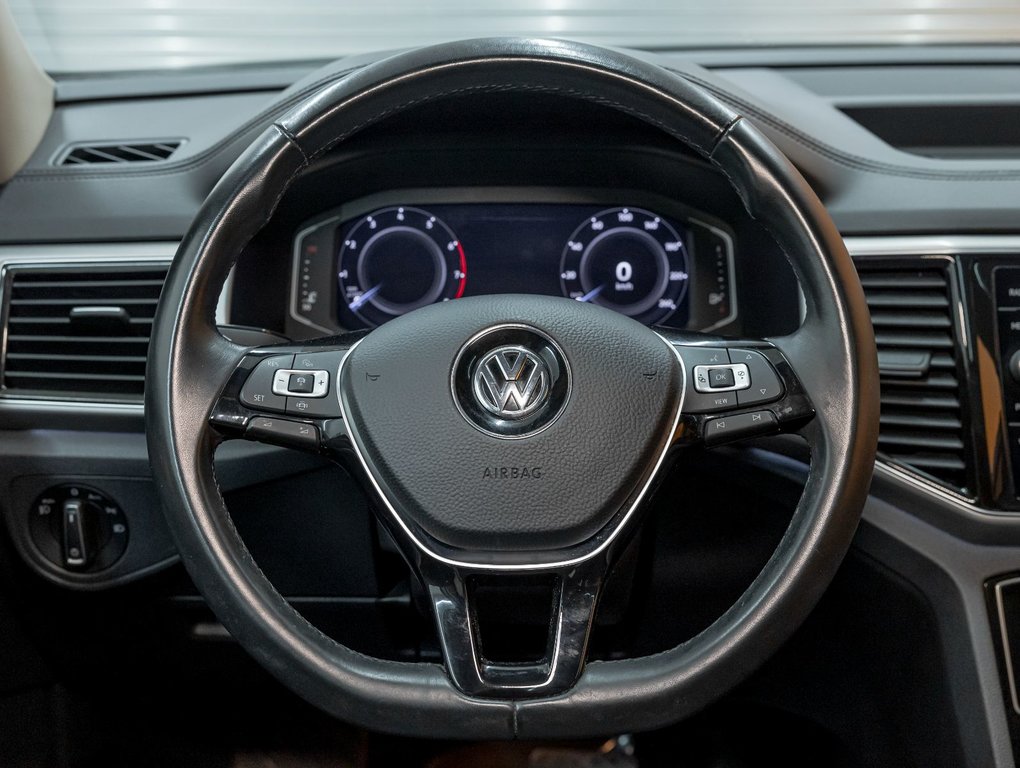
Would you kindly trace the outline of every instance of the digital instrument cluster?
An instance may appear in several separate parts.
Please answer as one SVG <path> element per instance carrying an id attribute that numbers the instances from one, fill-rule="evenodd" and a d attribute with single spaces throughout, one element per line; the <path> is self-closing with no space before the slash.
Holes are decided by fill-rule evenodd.
<path id="1" fill-rule="evenodd" d="M 295 238 L 291 306 L 293 319 L 321 332 L 374 327 L 426 305 L 473 295 L 520 293 L 556 295 L 601 305 L 647 324 L 706 331 L 730 323 L 736 317 L 732 237 L 725 229 L 690 215 L 669 214 L 646 206 L 558 202 L 436 202 L 350 206 L 322 217 L 300 231 Z"/>

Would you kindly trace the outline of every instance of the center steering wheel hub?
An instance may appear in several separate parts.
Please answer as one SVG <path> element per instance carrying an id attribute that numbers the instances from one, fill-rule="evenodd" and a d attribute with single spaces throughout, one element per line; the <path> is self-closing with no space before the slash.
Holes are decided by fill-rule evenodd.
<path id="1" fill-rule="evenodd" d="M 371 474 L 394 518 L 427 550 L 461 562 L 546 563 L 583 555 L 616 529 L 649 484 L 670 441 L 679 413 L 684 379 L 679 358 L 664 339 L 632 319 L 599 307 L 542 296 L 489 296 L 440 304 L 389 322 L 364 338 L 349 354 L 341 370 L 340 393 L 353 445 L 366 471 Z"/>

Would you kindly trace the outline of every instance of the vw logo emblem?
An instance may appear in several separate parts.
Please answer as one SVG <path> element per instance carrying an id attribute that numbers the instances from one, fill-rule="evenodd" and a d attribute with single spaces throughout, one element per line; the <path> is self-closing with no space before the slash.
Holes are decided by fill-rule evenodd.
<path id="1" fill-rule="evenodd" d="M 541 407 L 546 401 L 550 386 L 550 375 L 546 361 L 521 345 L 506 345 L 497 348 L 484 355 L 479 361 L 473 376 L 473 392 L 478 403 L 489 412 L 501 418 L 515 420 L 529 415 Z"/>
<path id="2" fill-rule="evenodd" d="M 503 439 L 521 439 L 537 434 L 555 422 L 566 407 L 571 389 L 569 368 L 566 358 L 556 341 L 546 333 L 530 326 L 509 323 L 491 327 L 478 333 L 467 341 L 457 354 L 451 372 L 451 390 L 454 405 L 468 423 L 490 436 Z"/>

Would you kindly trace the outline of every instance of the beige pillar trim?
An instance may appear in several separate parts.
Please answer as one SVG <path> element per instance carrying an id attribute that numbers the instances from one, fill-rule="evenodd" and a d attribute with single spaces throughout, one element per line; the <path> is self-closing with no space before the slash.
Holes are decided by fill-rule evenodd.
<path id="1" fill-rule="evenodd" d="M 40 142 L 53 112 L 54 100 L 54 83 L 37 64 L 22 40 L 6 0 L 0 0 L 0 184 L 7 181 L 24 166 Z"/>

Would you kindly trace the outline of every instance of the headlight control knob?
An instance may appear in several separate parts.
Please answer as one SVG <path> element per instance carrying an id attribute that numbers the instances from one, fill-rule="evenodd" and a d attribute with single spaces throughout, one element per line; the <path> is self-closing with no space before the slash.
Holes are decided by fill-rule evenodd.
<path id="1" fill-rule="evenodd" d="M 34 544 L 46 559 L 63 569 L 79 572 L 95 572 L 110 567 L 124 554 L 128 540 L 127 518 L 118 504 L 100 490 L 81 484 L 63 484 L 48 489 L 36 498 L 30 510 L 30 532 Z"/>

